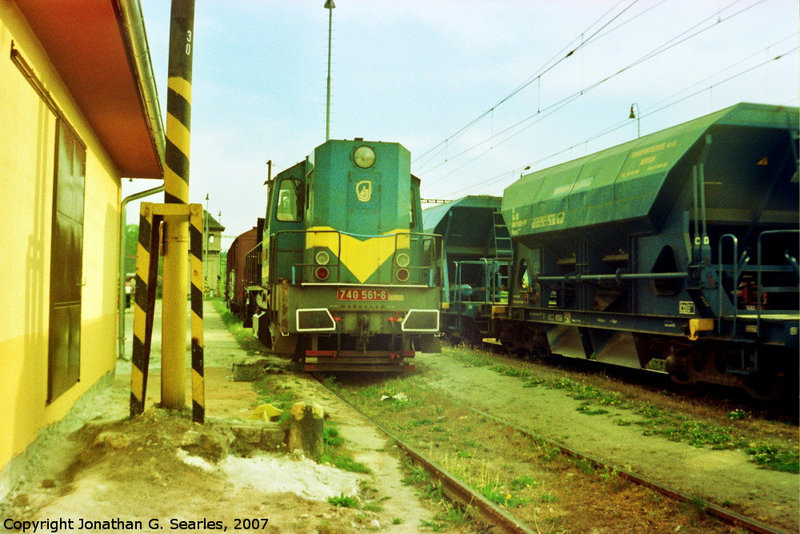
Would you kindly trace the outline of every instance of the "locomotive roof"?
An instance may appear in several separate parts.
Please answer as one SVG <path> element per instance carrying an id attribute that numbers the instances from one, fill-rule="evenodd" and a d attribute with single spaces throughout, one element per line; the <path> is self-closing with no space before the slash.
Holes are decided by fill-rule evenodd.
<path id="1" fill-rule="evenodd" d="M 503 215 L 513 236 L 527 235 L 614 222 L 641 220 L 651 224 L 658 224 L 651 219 L 658 210 L 659 198 L 669 175 L 683 176 L 698 159 L 707 134 L 711 133 L 711 151 L 723 149 L 714 142 L 715 135 L 723 131 L 726 135 L 739 138 L 767 131 L 783 130 L 798 131 L 798 108 L 759 104 L 741 103 L 696 119 L 587 156 L 528 174 L 505 189 L 502 204 Z"/>

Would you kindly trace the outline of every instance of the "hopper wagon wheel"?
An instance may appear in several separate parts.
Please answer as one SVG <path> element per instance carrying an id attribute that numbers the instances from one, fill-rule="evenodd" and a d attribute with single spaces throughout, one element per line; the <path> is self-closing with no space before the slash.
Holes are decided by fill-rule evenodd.
<path id="1" fill-rule="evenodd" d="M 529 353 L 529 348 L 526 343 L 525 332 L 525 327 L 511 323 L 505 323 L 502 328 L 499 339 L 502 347 L 508 354 L 516 356 L 523 359 L 527 357 Z"/>
<path id="2" fill-rule="evenodd" d="M 484 336 L 476 322 L 470 321 L 466 332 L 467 336 L 466 341 L 472 346 L 478 348 L 482 346 Z"/>
<path id="3" fill-rule="evenodd" d="M 670 346 L 668 355 L 665 361 L 665 369 L 668 373 L 671 381 L 676 384 L 683 386 L 690 386 L 696 383 L 697 379 L 692 362 L 694 361 L 692 350 L 677 350 Z"/>
<path id="4" fill-rule="evenodd" d="M 545 359 L 552 355 L 548 339 L 545 333 L 541 331 L 535 331 L 530 339 L 530 353 L 532 358 L 539 359 Z"/>
<path id="5" fill-rule="evenodd" d="M 765 401 L 774 401 L 784 396 L 794 396 L 795 403 L 797 399 L 797 386 L 791 387 L 789 377 L 795 378 L 791 382 L 796 384 L 797 371 L 787 372 L 786 362 L 796 358 L 796 354 L 792 355 L 790 350 L 778 351 L 774 353 L 766 354 L 762 351 L 758 357 L 759 369 L 743 379 L 743 385 L 746 392 L 754 399 Z"/>

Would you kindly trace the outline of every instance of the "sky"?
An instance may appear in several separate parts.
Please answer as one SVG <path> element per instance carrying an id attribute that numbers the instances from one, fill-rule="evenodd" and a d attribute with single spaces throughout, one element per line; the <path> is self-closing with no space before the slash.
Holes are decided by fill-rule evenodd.
<path id="1" fill-rule="evenodd" d="M 743 101 L 793 106 L 799 104 L 798 1 L 788 0 L 335 0 L 332 22 L 331 138 L 399 142 L 411 151 L 413 173 L 421 178 L 423 199 L 455 199 L 470 194 L 501 194 L 521 174 L 571 160 L 630 140 L 678 124 Z M 222 246 L 227 249 L 234 237 L 252 228 L 265 211 L 267 160 L 272 160 L 274 174 L 300 161 L 324 141 L 329 13 L 323 0 L 197 0 L 195 9 L 191 131 L 190 201 L 202 203 L 226 228 Z M 162 112 L 166 118 L 166 87 L 170 8 L 169 0 L 141 0 Z M 123 196 L 155 186 L 151 179 L 123 183 Z M 128 208 L 128 220 L 135 223 L 139 205 Z M 638 118 L 629 119 L 632 105 Z M 146 200 L 161 201 L 161 195 Z"/>

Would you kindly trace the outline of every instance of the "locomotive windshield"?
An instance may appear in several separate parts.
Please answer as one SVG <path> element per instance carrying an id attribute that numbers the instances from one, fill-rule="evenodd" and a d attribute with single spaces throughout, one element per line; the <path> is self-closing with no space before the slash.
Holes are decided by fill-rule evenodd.
<path id="1" fill-rule="evenodd" d="M 301 208 L 303 204 L 301 184 L 298 180 L 290 179 L 280 181 L 278 193 L 278 198 L 276 210 L 276 220 L 283 222 L 296 222 L 301 220 Z"/>

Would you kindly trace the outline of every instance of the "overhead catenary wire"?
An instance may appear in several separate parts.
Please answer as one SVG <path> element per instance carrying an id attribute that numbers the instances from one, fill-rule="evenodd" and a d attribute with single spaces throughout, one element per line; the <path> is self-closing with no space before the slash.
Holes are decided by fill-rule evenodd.
<path id="1" fill-rule="evenodd" d="M 740 61 L 721 70 L 662 100 L 654 105 L 655 109 L 640 111 L 641 118 L 652 116 L 684 101 L 749 73 L 757 69 L 770 64 L 774 61 L 778 61 L 799 50 L 800 46 L 796 46 L 776 55 L 758 64 L 749 67 L 713 84 L 701 88 L 676 100 L 672 100 L 694 87 L 725 72 L 758 54 L 773 47 L 777 44 L 797 35 L 797 33 L 755 53 Z M 629 125 L 629 120 L 625 120 L 607 128 L 581 141 L 522 166 L 497 174 L 491 178 L 452 192 L 453 197 L 457 197 L 464 193 L 495 184 L 510 176 L 516 178 L 523 169 L 537 166 L 544 162 L 611 133 Z"/>
<path id="2" fill-rule="evenodd" d="M 582 39 L 580 43 L 574 47 L 570 46 L 581 36 L 575 38 L 557 53 L 533 74 L 528 77 L 525 81 L 490 108 L 460 128 L 441 142 L 419 156 L 414 161 L 419 162 L 438 149 L 446 150 L 447 145 L 480 121 L 491 114 L 499 107 L 536 81 L 563 61 L 574 55 L 575 52 L 591 43 L 599 33 L 620 16 L 639 1 L 633 0 L 630 4 L 586 39 Z M 581 35 L 585 34 L 621 4 L 624 0 L 620 0 L 587 28 Z"/>
<path id="3" fill-rule="evenodd" d="M 471 159 L 467 164 L 474 162 L 481 156 L 531 127 L 547 115 L 539 116 L 544 112 L 562 108 L 564 104 L 575 100 L 620 75 L 682 43 L 715 27 L 719 24 L 743 13 L 767 0 L 760 0 L 722 19 L 721 15 L 741 0 L 735 0 L 734 2 L 721 9 L 661 44 L 627 65 L 599 80 L 564 97 L 548 106 L 533 113 L 505 128 L 461 151 L 426 171 L 429 172 L 464 155 L 494 139 L 535 119 L 537 120 L 499 141 L 492 144 L 491 148 L 482 152 L 479 156 Z M 427 178 L 427 183 L 433 185 L 450 176 L 467 165 L 460 165 L 459 167 L 447 173 L 437 177 Z M 690 33 L 709 21 L 716 18 L 715 23 Z M 424 171 L 416 169 L 417 174 Z"/>

